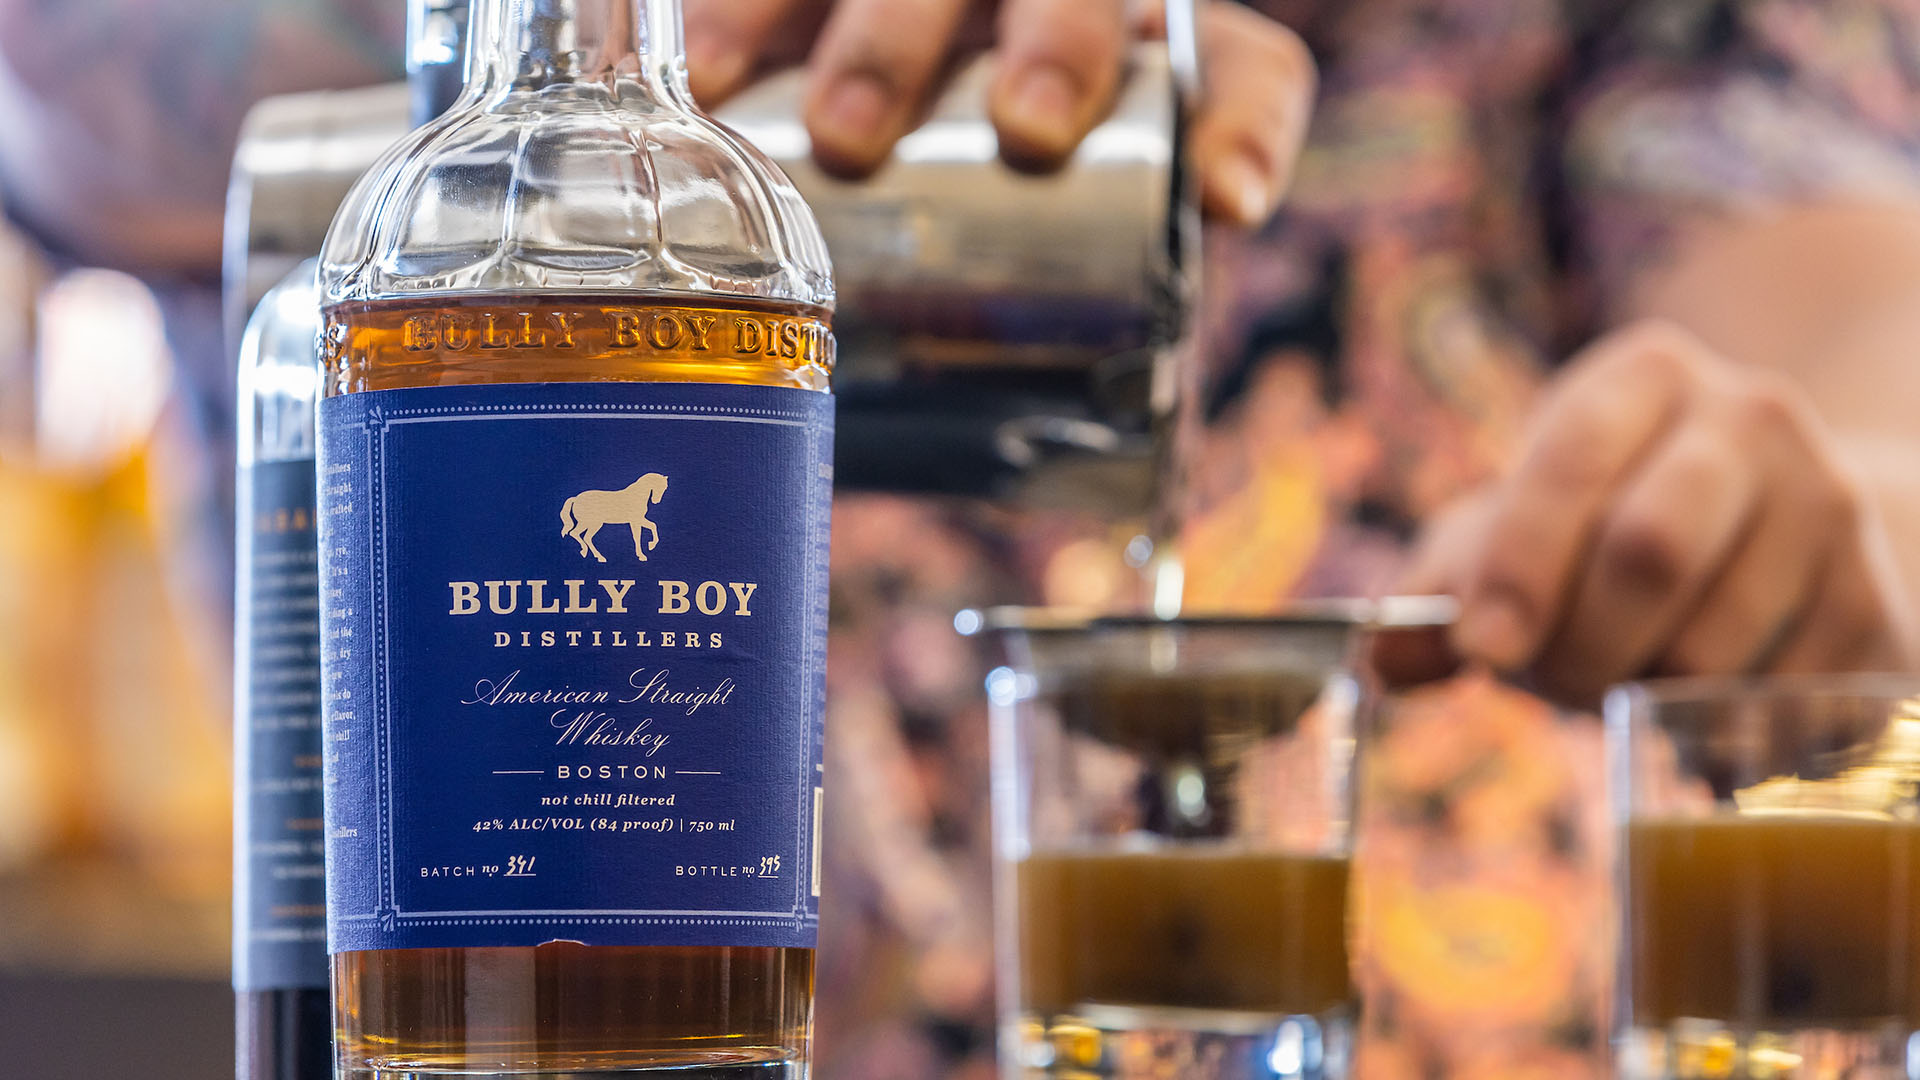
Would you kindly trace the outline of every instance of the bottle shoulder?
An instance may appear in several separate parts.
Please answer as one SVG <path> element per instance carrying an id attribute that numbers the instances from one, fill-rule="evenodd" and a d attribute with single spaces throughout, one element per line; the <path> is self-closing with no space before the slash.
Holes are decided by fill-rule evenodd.
<path id="1" fill-rule="evenodd" d="M 436 295 L 636 292 L 697 297 L 732 297 L 830 310 L 834 299 L 830 261 L 815 217 L 783 172 L 757 149 L 671 92 L 659 93 L 632 79 L 468 95 L 447 114 L 392 147 L 350 192 L 327 237 L 320 264 L 321 300 L 326 304 Z"/>
<path id="2" fill-rule="evenodd" d="M 319 365 L 317 342 L 321 323 L 317 259 L 304 260 L 265 293 L 248 316 L 240 343 L 237 368 L 243 395 L 250 384 L 259 381 L 259 372 L 289 369 L 317 372 Z"/>
<path id="3" fill-rule="evenodd" d="M 237 363 L 237 443 L 240 465 L 310 459 L 313 455 L 313 411 L 320 389 L 319 333 L 321 325 L 314 260 L 303 262 L 264 295 L 249 318 L 241 343 Z"/>

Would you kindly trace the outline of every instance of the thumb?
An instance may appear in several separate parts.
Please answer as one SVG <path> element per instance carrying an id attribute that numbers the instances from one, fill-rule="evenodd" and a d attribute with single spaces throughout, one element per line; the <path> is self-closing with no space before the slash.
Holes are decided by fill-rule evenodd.
<path id="1" fill-rule="evenodd" d="M 1460 499 L 1438 515 L 1425 530 L 1405 571 L 1396 582 L 1395 593 L 1405 596 L 1456 595 L 1481 541 L 1493 502 L 1491 488 Z M 1368 645 L 1368 659 L 1375 673 L 1391 691 L 1448 677 L 1461 668 L 1463 659 L 1451 643 L 1450 627 L 1379 632 Z"/>

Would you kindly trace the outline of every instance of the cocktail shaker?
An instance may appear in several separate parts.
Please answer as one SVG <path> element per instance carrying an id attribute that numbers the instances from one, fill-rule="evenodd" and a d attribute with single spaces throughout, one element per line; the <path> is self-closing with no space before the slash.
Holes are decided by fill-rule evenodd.
<path id="1" fill-rule="evenodd" d="M 1157 422 L 1173 408 L 1171 357 L 1195 304 L 1191 276 L 1199 219 L 1178 136 L 1195 81 L 1188 6 L 1173 3 L 1167 43 L 1138 43 L 1112 111 L 1061 169 L 1045 174 L 1024 173 L 1001 161 L 986 105 L 993 58 L 982 54 L 963 63 L 925 121 L 874 176 L 858 181 L 836 180 L 814 166 L 800 109 L 802 72 L 780 72 L 741 93 L 716 114 L 784 167 L 821 220 L 834 260 L 840 303 L 838 482 L 846 488 L 981 495 L 1136 512 L 1152 497 Z M 237 332 L 266 291 L 314 253 L 344 192 L 382 149 L 445 105 L 459 62 L 465 0 L 414 0 L 409 85 L 275 97 L 257 104 L 243 128 L 230 192 L 226 276 L 228 321 Z"/>

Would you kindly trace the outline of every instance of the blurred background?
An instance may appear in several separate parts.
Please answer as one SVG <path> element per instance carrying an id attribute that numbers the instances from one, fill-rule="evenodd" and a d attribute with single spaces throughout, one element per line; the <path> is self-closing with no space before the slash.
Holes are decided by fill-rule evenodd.
<path id="1" fill-rule="evenodd" d="M 1424 520 L 1502 472 L 1557 364 L 1596 333 L 1644 309 L 1648 284 L 1700 221 L 1866 200 L 1903 207 L 1920 196 L 1920 6 L 1892 0 L 1263 0 L 1251 6 L 1303 35 L 1321 66 L 1318 111 L 1286 206 L 1264 227 L 1209 231 L 1194 358 L 1200 416 L 1183 538 L 1190 609 L 1257 613 L 1299 597 L 1376 595 L 1396 583 Z M 265 94 L 383 82 L 401 74 L 402 7 L 378 0 L 0 0 L 0 598 L 0 1060 L 9 1076 L 212 1077 L 230 1068 L 229 938 L 233 367 L 219 309 L 219 225 L 234 136 L 248 105 Z M 992 603 L 1130 606 L 1141 588 L 1126 552 L 1145 524 L 1131 514 L 1033 509 L 984 500 L 848 494 L 835 507 L 829 816 L 819 1021 L 821 1075 L 841 1080 L 991 1076 L 984 657 L 952 628 L 955 611 Z M 1605 1029 L 1607 861 L 1595 726 L 1489 682 L 1466 682 L 1404 719 L 1378 751 L 1362 861 L 1373 948 L 1360 957 L 1373 1076 L 1590 1076 Z"/>

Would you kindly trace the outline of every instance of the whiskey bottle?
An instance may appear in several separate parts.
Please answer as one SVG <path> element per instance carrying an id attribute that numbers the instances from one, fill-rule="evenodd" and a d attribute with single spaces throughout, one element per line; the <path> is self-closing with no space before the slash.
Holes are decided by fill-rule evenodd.
<path id="1" fill-rule="evenodd" d="M 247 323 L 239 348 L 236 502 L 235 884 L 233 970 L 236 999 L 236 1080 L 331 1080 L 334 1059 L 324 916 L 320 637 L 314 427 L 319 375 L 316 261 L 308 259 L 262 296 Z M 464 43 L 466 0 L 409 0 L 407 47 L 414 127 L 427 122 L 446 108 L 442 70 L 431 63 Z"/>
<path id="2" fill-rule="evenodd" d="M 342 1078 L 649 1074 L 806 1077 L 817 922 L 827 524 L 831 474 L 832 279 L 814 217 L 767 158 L 697 111 L 686 85 L 678 0 L 478 0 L 471 10 L 466 88 L 449 111 L 387 153 L 347 198 L 322 250 L 323 368 L 319 430 L 328 911 L 338 1073 Z"/>
<path id="3" fill-rule="evenodd" d="M 239 351 L 236 500 L 235 829 L 233 980 L 236 996 L 236 1074 L 239 1080 L 325 1080 L 332 1067 L 324 911 L 320 715 L 321 679 L 316 526 L 314 410 L 319 378 L 314 332 L 315 265 L 309 260 L 267 294 L 246 327 Z"/>

